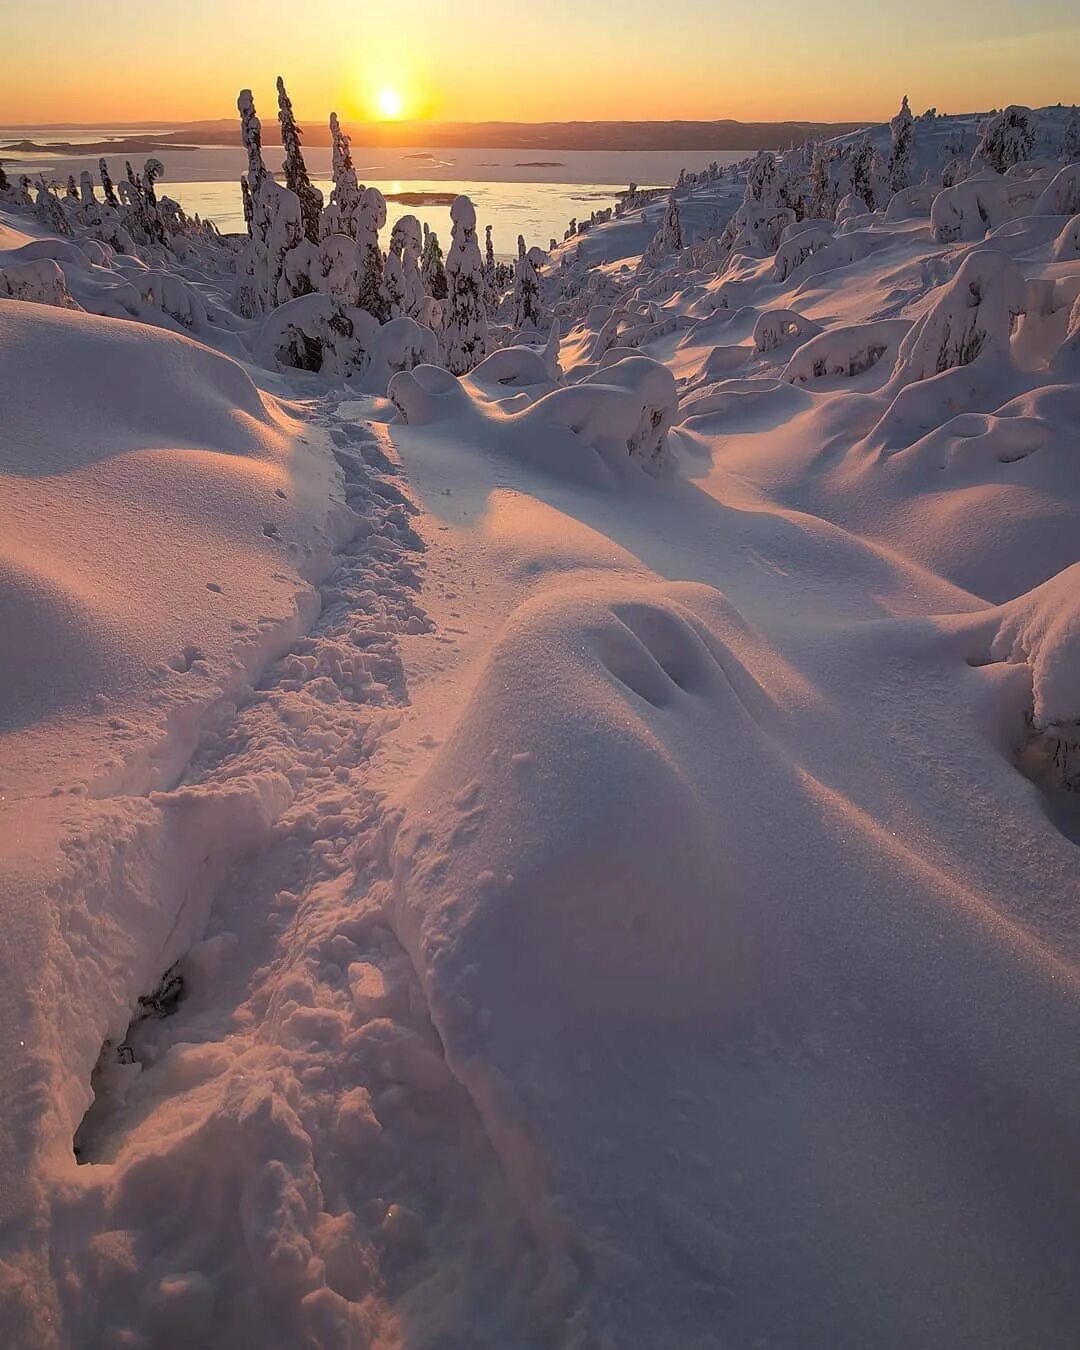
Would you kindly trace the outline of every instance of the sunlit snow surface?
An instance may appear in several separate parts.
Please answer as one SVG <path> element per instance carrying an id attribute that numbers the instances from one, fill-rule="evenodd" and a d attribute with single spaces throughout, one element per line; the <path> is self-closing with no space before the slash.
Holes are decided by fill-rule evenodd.
<path id="1" fill-rule="evenodd" d="M 327 297 L 306 296 L 253 321 L 231 308 L 232 278 L 201 245 L 163 265 L 48 236 L 30 212 L 0 214 L 0 277 L 26 298 L 0 300 L 0 844 L 5 862 L 0 930 L 0 1328 L 9 1346 L 619 1347 L 1063 1347 L 1076 1345 L 1080 1248 L 1080 929 L 1080 174 L 1035 159 L 1017 173 L 906 191 L 874 213 L 847 197 L 839 222 L 792 224 L 727 178 L 678 195 L 686 251 L 641 264 L 666 208 L 662 200 L 574 237 L 542 269 L 542 301 L 560 334 L 514 333 L 502 299 L 486 361 L 460 380 L 424 360 L 409 319 L 330 351 L 319 374 L 284 368 L 286 310 L 304 325 Z M 916 176 L 936 174 L 971 122 L 916 124 Z M 1061 135 L 1066 109 L 1038 114 L 1045 142 Z"/>

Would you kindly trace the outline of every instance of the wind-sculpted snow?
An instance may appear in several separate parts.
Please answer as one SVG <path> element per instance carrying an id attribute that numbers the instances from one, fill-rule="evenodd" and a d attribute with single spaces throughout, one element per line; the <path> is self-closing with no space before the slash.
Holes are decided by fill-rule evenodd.
<path id="1" fill-rule="evenodd" d="M 945 118 L 902 103 L 889 124 L 625 193 L 542 250 L 520 239 L 516 267 L 494 257 L 472 201 L 457 199 L 448 250 L 405 215 L 380 244 L 386 199 L 358 182 L 347 135 L 332 115 L 333 193 L 319 212 L 283 84 L 287 186 L 267 173 L 253 95 L 240 96 L 248 235 L 225 239 L 155 190 L 160 165 L 63 189 L 8 187 L 0 223 L 0 647 L 0 824 L 4 845 L 0 997 L 0 1339 L 20 1349 L 133 1345 L 581 1350 L 705 1347 L 1074 1350 L 1078 1292 L 1080 788 L 1080 117 L 1064 107 Z"/>
<path id="2" fill-rule="evenodd" d="M 1021 734 L 1021 719 L 1002 727 L 961 653 L 982 616 L 957 626 L 959 641 L 902 626 L 879 642 L 833 632 L 842 650 L 818 669 L 842 680 L 843 700 L 785 664 L 723 596 L 709 587 L 612 581 L 540 594 L 510 616 L 451 738 L 410 798 L 397 837 L 393 921 L 421 976 L 451 1068 L 469 1090 L 542 1243 L 579 1273 L 594 1335 L 654 1342 L 664 1327 L 701 1325 L 718 1287 L 729 1291 L 719 1323 L 735 1342 L 764 1329 L 781 1344 L 806 1344 L 809 1309 L 821 1320 L 811 1343 L 838 1344 L 854 1320 L 872 1344 L 949 1343 L 960 1319 L 995 1346 L 1042 1319 L 1042 1337 L 1066 1344 L 1054 1312 L 979 1268 L 988 1239 L 975 1215 L 995 1213 L 1001 1176 L 964 1166 L 965 1139 L 981 1139 L 1011 1177 L 1032 1179 L 1042 1199 L 1023 1210 L 1026 1235 L 1041 1254 L 1029 1271 L 1068 1301 L 1065 1267 L 1053 1254 L 1070 1204 L 1056 1195 L 1060 1158 L 1049 1140 L 1021 1166 L 1009 1154 L 1027 1107 L 987 1120 L 980 1093 L 957 1092 L 952 1075 L 909 1055 L 945 1034 L 979 1045 L 984 1074 L 1047 1083 L 1045 1102 L 1080 1090 L 1053 1050 L 1034 1068 L 1028 1018 L 1063 1035 L 1078 1010 L 1033 952 L 1033 965 L 977 897 L 926 860 L 979 834 L 934 822 L 930 800 L 918 809 L 922 857 L 873 820 L 874 800 L 929 772 L 870 748 L 885 729 L 871 709 L 889 660 L 935 671 L 935 763 L 963 761 L 965 775 L 986 772 L 996 787 L 976 794 L 987 805 L 1014 771 L 998 755 L 999 738 Z M 889 1187 L 891 1169 L 933 1165 L 949 1228 Z M 816 778 L 815 763 L 835 736 L 867 767 L 845 771 L 843 791 Z M 1025 1009 L 1015 1041 L 995 1016 L 1004 972 Z M 842 1297 L 821 1302 L 818 1281 L 839 1266 L 848 1272 Z M 903 1086 L 869 1068 L 867 1039 Z M 676 1098 L 667 1108 L 646 1093 L 659 1076 Z M 1059 839 L 1052 867 L 1063 866 L 1073 845 Z M 724 1167 L 703 1166 L 720 1136 Z M 775 1223 L 799 1215 L 777 1244 Z M 868 1234 L 882 1254 L 864 1263 Z M 836 1225 L 837 1204 L 859 1222 Z M 1041 830 L 1027 807 L 1020 829 Z M 860 680 L 868 693 L 847 703 Z"/>
<path id="3" fill-rule="evenodd" d="M 800 345 L 784 370 L 784 379 L 797 384 L 807 384 L 814 380 L 830 377 L 852 378 L 876 367 L 890 370 L 896 359 L 900 343 L 911 327 L 910 321 L 903 319 L 883 319 L 845 326 L 837 326 L 811 337 Z"/>
<path id="4" fill-rule="evenodd" d="M 264 320 L 253 343 L 255 359 L 266 368 L 292 368 L 353 379 L 358 390 L 382 394 L 395 372 L 411 370 L 415 365 L 433 360 L 438 354 L 438 342 L 431 330 L 403 315 L 381 324 L 365 310 L 344 303 L 333 295 L 313 293 L 292 299 L 274 309 Z"/>
<path id="5" fill-rule="evenodd" d="M 502 348 L 492 353 L 477 365 L 470 374 L 470 381 L 475 384 L 515 388 L 548 384 L 554 386 L 560 382 L 563 373 L 559 364 L 559 325 L 557 319 L 553 324 L 547 341 L 543 347 L 517 345 Z"/>
<path id="6" fill-rule="evenodd" d="M 1013 325 L 1027 307 L 1027 284 L 1018 267 L 1003 255 L 988 249 L 970 253 L 963 261 L 954 278 L 935 295 L 931 307 L 917 320 L 901 342 L 893 377 L 896 386 L 925 379 L 980 360 L 1008 359 Z"/>
<path id="7" fill-rule="evenodd" d="M 931 210 L 931 219 L 935 241 L 944 244 L 982 239 L 988 228 L 993 228 L 1024 214 L 1036 212 L 1049 182 L 1045 175 L 1035 179 L 1015 178 L 990 174 L 975 177 L 943 190 L 935 196 Z"/>
<path id="8" fill-rule="evenodd" d="M 53 259 L 42 258 L 36 260 L 17 262 L 0 268 L 0 294 L 11 298 L 64 308 L 79 308 L 78 304 L 67 290 L 63 271 Z"/>
<path id="9" fill-rule="evenodd" d="M 456 378 L 436 367 L 422 366 L 392 377 L 388 395 L 407 426 L 431 426 L 444 421 L 453 424 L 456 434 L 472 436 L 517 459 L 571 478 L 601 481 L 630 467 L 656 474 L 667 468 L 670 458 L 668 434 L 678 410 L 675 378 L 665 366 L 646 357 L 631 356 L 588 374 L 579 384 L 542 393 L 534 402 L 526 391 L 493 404 L 474 399 Z"/>
<path id="10" fill-rule="evenodd" d="M 1080 724 L 1080 564 L 1063 572 L 1032 592 L 1006 606 L 1001 624 L 992 646 L 994 659 L 1025 662 L 1031 669 L 1034 723 L 1040 730 Z"/>

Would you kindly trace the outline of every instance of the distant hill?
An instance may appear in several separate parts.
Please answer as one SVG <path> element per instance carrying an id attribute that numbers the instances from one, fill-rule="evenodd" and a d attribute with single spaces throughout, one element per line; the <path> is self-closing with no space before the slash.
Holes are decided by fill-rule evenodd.
<path id="1" fill-rule="evenodd" d="M 504 122 L 355 122 L 344 125 L 357 147 L 393 147 L 416 146 L 461 148 L 580 150 L 655 150 L 674 149 L 730 151 L 781 148 L 811 139 L 829 138 L 875 124 L 871 121 L 836 123 L 809 121 L 745 122 L 726 119 L 714 121 L 586 121 L 530 123 Z M 155 135 L 138 137 L 140 143 L 151 139 L 156 147 L 188 145 L 237 145 L 240 139 L 238 118 L 182 123 L 133 124 L 115 129 L 135 135 L 153 124 Z M 327 121 L 301 120 L 306 145 L 325 147 L 331 143 Z M 265 144 L 280 144 L 278 121 L 269 111 L 262 121 Z M 163 124 L 176 128 L 159 135 Z"/>
<path id="2" fill-rule="evenodd" d="M 425 146 L 455 148 L 586 150 L 714 149 L 719 150 L 751 150 L 780 147 L 813 139 L 844 134 L 872 122 L 829 123 L 805 121 L 743 122 L 728 119 L 715 121 L 587 121 L 528 123 L 504 122 L 378 122 L 345 124 L 355 146 Z M 233 144 L 239 136 L 236 120 L 185 124 L 177 133 L 176 140 Z M 303 122 L 306 144 L 323 146 L 331 144 L 327 123 Z M 268 117 L 263 120 L 264 141 L 269 144 L 279 143 L 277 121 Z"/>

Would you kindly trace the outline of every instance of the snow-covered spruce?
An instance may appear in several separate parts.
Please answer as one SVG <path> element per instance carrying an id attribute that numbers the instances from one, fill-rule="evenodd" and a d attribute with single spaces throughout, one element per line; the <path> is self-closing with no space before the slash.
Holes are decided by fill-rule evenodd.
<path id="1" fill-rule="evenodd" d="M 1034 148 L 1034 136 L 1030 124 L 1030 109 L 1017 105 L 1010 105 L 986 121 L 981 129 L 980 138 L 972 157 L 972 163 L 986 165 L 1001 175 L 1015 165 L 1031 158 Z"/>
<path id="2" fill-rule="evenodd" d="M 448 284 L 443 255 L 436 231 L 430 229 L 425 222 L 424 227 L 424 238 L 420 266 L 425 288 L 435 301 L 443 302 L 448 296 Z"/>
<path id="3" fill-rule="evenodd" d="M 457 197 L 451 206 L 452 232 L 451 244 L 445 266 L 448 290 L 447 307 L 442 337 L 448 369 L 455 374 L 466 374 L 486 355 L 488 328 L 483 297 L 484 285 L 483 265 L 476 233 L 476 214 L 471 200 L 463 195 Z"/>
<path id="4" fill-rule="evenodd" d="M 244 89 L 239 94 L 237 104 L 241 119 L 241 142 L 246 152 L 248 165 L 246 176 L 249 189 L 252 195 L 256 197 L 267 174 L 262 154 L 262 135 L 261 122 L 257 115 L 251 89 Z"/>
<path id="5" fill-rule="evenodd" d="M 379 233 L 386 224 L 387 212 L 385 198 L 375 187 L 366 187 L 361 194 L 356 220 L 356 239 L 359 261 L 359 306 L 381 323 L 390 318 L 391 311 L 383 276 L 384 260 L 379 241 Z"/>
<path id="6" fill-rule="evenodd" d="M 282 143 L 284 154 L 283 168 L 287 187 L 299 200 L 304 233 L 307 239 L 315 245 L 320 241 L 320 220 L 323 204 L 321 192 L 311 184 L 301 146 L 301 133 L 294 116 L 292 104 L 285 87 L 283 79 L 279 74 L 276 82 Z"/>
<path id="7" fill-rule="evenodd" d="M 518 255 L 514 271 L 513 304 L 513 326 L 518 331 L 528 328 L 539 328 L 541 320 L 540 309 L 540 283 L 535 265 L 525 246 L 524 236 L 518 235 Z"/>
<path id="8" fill-rule="evenodd" d="M 641 265 L 646 269 L 658 267 L 682 250 L 684 243 L 678 203 L 673 189 L 668 195 L 667 206 L 659 227 L 642 256 Z"/>
<path id="9" fill-rule="evenodd" d="M 915 155 L 915 141 L 914 118 L 910 110 L 908 97 L 905 93 L 900 109 L 890 122 L 890 135 L 891 145 L 888 166 L 889 181 L 893 191 L 898 191 L 909 186 L 912 180 Z"/>
<path id="10" fill-rule="evenodd" d="M 356 239 L 359 225 L 358 218 L 362 189 L 358 182 L 351 154 L 350 140 L 342 129 L 336 112 L 331 112 L 329 121 L 332 146 L 332 173 L 334 186 L 331 193 L 330 201 L 322 214 L 320 229 L 323 235 L 338 233 Z"/>

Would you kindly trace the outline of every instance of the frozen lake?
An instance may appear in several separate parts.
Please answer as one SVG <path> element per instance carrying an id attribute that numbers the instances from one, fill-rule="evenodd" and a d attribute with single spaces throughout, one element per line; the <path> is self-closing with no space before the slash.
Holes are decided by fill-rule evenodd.
<path id="1" fill-rule="evenodd" d="M 509 257 L 516 252 L 516 236 L 523 233 L 528 243 L 546 247 L 551 237 L 561 239 L 570 219 L 612 204 L 616 193 L 633 181 L 644 187 L 673 184 L 682 168 L 699 170 L 712 160 L 728 165 L 746 157 L 744 151 L 639 151 L 453 148 L 354 148 L 354 161 L 359 179 L 387 194 L 465 192 L 475 201 L 481 228 L 490 222 L 497 253 Z M 238 147 L 204 146 L 191 150 L 167 149 L 159 153 L 167 169 L 162 190 L 181 202 L 185 210 L 214 220 L 224 232 L 243 230 L 239 182 L 246 160 Z M 9 172 L 62 178 L 88 167 L 97 178 L 97 156 L 27 152 L 15 154 L 0 152 Z M 0 145 L 13 140 L 88 142 L 122 134 L 112 128 L 0 130 Z M 444 245 L 449 237 L 449 212 L 446 204 L 388 204 L 389 221 L 410 212 L 439 232 Z M 330 148 L 307 147 L 304 152 L 310 173 L 325 194 L 329 194 Z M 281 169 L 282 148 L 268 145 L 263 153 L 269 167 Z M 114 178 L 123 176 L 124 153 L 118 150 L 109 166 Z"/>

